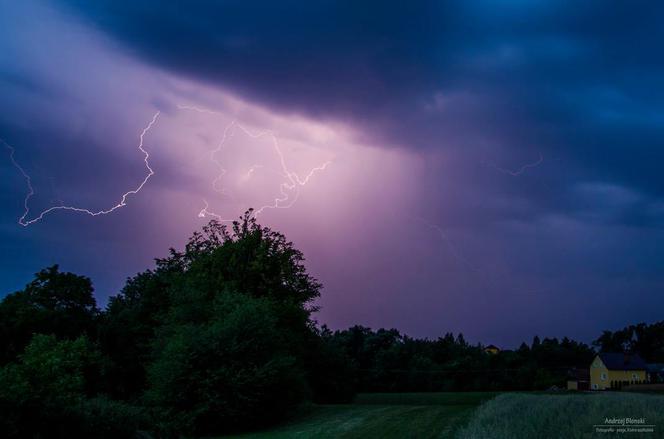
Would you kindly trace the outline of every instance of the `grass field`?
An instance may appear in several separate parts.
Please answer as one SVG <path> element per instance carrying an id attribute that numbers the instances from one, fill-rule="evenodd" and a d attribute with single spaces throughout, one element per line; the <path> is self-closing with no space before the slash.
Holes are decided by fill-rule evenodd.
<path id="1" fill-rule="evenodd" d="M 482 403 L 496 396 L 496 393 L 473 392 L 449 393 L 360 394 L 354 403 L 347 405 L 330 405 L 316 406 L 307 414 L 291 422 L 264 432 L 260 432 L 243 435 L 242 438 L 421 438 L 444 438 L 453 437 L 458 429 L 467 423 L 476 408 Z"/>
<path id="2" fill-rule="evenodd" d="M 601 393 L 567 394 L 503 394 L 481 406 L 474 414 L 469 424 L 458 431 L 458 439 L 485 439 L 504 438 L 519 439 L 542 438 L 602 438 L 618 436 L 660 438 L 664 437 L 664 396 L 660 395 L 609 392 Z M 655 425 L 653 433 L 617 433 L 595 432 L 593 425 L 603 424 L 606 418 L 645 418 L 646 424 Z"/>
<path id="3" fill-rule="evenodd" d="M 645 437 L 664 437 L 664 395 L 638 394 L 622 392 L 559 394 L 535 393 L 514 393 L 451 392 L 443 393 L 359 394 L 354 404 L 314 406 L 305 414 L 290 422 L 266 431 L 242 435 L 241 438 L 382 438 L 401 438 L 512 439 L 547 438 L 605 438 L 616 434 L 593 433 L 593 425 L 603 423 L 605 418 L 646 418 L 648 424 L 655 424 L 655 431 Z M 626 436 L 643 436 L 637 433 Z"/>

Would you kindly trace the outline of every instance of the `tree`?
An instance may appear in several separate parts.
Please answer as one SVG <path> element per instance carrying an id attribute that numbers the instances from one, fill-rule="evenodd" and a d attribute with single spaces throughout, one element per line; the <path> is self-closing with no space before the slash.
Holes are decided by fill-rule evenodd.
<path id="1" fill-rule="evenodd" d="M 296 359 L 289 355 L 283 336 L 271 311 L 269 301 L 241 294 L 225 292 L 217 296 L 211 306 L 214 317 L 205 324 L 189 323 L 167 327 L 157 344 L 155 361 L 149 367 L 149 386 L 147 400 L 160 410 L 162 433 L 200 436 L 260 426 L 280 419 L 297 405 L 305 395 L 304 374 L 298 368 Z"/>
<path id="2" fill-rule="evenodd" d="M 146 380 L 146 367 L 151 358 L 152 346 L 157 328 L 161 326 L 170 307 L 170 299 L 169 290 L 172 284 L 184 274 L 180 269 L 159 264 L 156 270 L 149 270 L 129 279 L 120 294 L 111 298 L 105 312 L 100 320 L 99 338 L 102 349 L 109 356 L 108 385 L 107 390 L 112 396 L 123 399 L 137 398 L 145 390 Z"/>
<path id="3" fill-rule="evenodd" d="M 152 349 L 155 339 L 163 336 L 162 328 L 180 325 L 207 325 L 216 318 L 211 303 L 225 293 L 241 294 L 265 301 L 269 306 L 269 315 L 274 317 L 288 355 L 296 358 L 300 366 L 308 352 L 314 332 L 314 325 L 309 316 L 316 308 L 310 304 L 319 294 L 320 284 L 305 271 L 303 254 L 280 234 L 257 224 L 250 209 L 229 228 L 213 220 L 199 232 L 195 232 L 182 250 L 171 249 L 168 257 L 156 260 L 156 267 L 129 279 L 125 287 L 119 295 L 111 299 L 101 324 L 100 339 L 102 347 L 112 359 L 110 392 L 117 397 L 136 398 L 146 387 L 146 369 L 153 358 Z"/>
<path id="4" fill-rule="evenodd" d="M 639 354 L 645 359 L 650 362 L 664 362 L 664 321 L 651 324 L 640 323 L 636 325 L 631 325 L 615 332 L 609 331 L 603 331 L 602 335 L 592 343 L 604 352 L 634 352 Z"/>
<path id="5" fill-rule="evenodd" d="M 629 327 L 622 330 L 614 332 L 607 330 L 603 331 L 601 336 L 592 343 L 596 346 L 603 352 L 623 352 L 630 349 L 632 336 L 632 328 Z"/>
<path id="6" fill-rule="evenodd" d="M 214 220 L 203 228 L 203 232 L 194 234 L 186 246 L 184 252 L 171 251 L 170 264 L 186 267 L 188 286 L 212 295 L 222 289 L 239 292 L 259 298 L 268 298 L 280 303 L 295 304 L 309 312 L 316 310 L 310 303 L 320 295 L 320 284 L 308 274 L 303 264 L 304 256 L 282 234 L 257 224 L 250 209 L 237 221 L 233 222 L 231 230 Z"/>
<path id="7" fill-rule="evenodd" d="M 196 435 L 237 429 L 279 419 L 314 391 L 313 398 L 321 401 L 329 396 L 330 388 L 323 386 L 317 369 L 323 357 L 338 364 L 342 362 L 331 347 L 321 342 L 310 316 L 315 309 L 311 302 L 319 295 L 320 284 L 305 271 L 303 255 L 281 234 L 258 225 L 250 210 L 229 227 L 213 221 L 194 234 L 182 250 L 171 249 L 168 257 L 156 260 L 156 267 L 129 279 L 121 294 L 111 299 L 101 322 L 100 343 L 111 359 L 109 392 L 116 397 L 137 399 L 145 391 L 145 400 L 160 413 L 162 433 L 185 432 Z M 348 399 L 348 390 L 340 386 L 338 390 Z"/>
<path id="8" fill-rule="evenodd" d="M 0 303 L 0 364 L 4 364 L 17 358 L 34 334 L 53 334 L 59 338 L 73 339 L 83 335 L 95 338 L 97 320 L 99 313 L 93 293 L 92 283 L 89 278 L 66 272 L 59 272 L 59 266 L 55 265 L 37 272 L 34 279 L 22 290 L 6 296 Z"/>
<path id="9" fill-rule="evenodd" d="M 351 401 L 355 395 L 357 386 L 357 365 L 346 353 L 343 347 L 333 333 L 324 325 L 321 329 L 312 334 L 308 341 L 304 363 L 307 374 L 307 379 L 311 388 L 313 401 L 317 403 L 346 403 Z"/>

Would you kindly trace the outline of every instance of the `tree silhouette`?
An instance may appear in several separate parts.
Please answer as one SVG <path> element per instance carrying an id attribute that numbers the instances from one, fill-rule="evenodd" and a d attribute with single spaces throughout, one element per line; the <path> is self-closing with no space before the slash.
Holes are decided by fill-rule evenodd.
<path id="1" fill-rule="evenodd" d="M 60 272 L 57 264 L 37 272 L 34 279 L 22 290 L 6 296 L 0 303 L 0 360 L 3 364 L 16 358 L 23 350 L 34 334 L 52 334 L 60 338 L 72 339 L 82 335 L 95 336 L 95 326 L 99 313 L 93 293 L 92 283 L 89 278 L 66 272 Z"/>

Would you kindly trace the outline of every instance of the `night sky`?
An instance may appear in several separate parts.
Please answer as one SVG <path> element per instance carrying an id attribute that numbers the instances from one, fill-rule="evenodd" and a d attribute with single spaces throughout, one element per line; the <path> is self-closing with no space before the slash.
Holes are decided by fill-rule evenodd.
<path id="1" fill-rule="evenodd" d="M 335 329 L 355 324 L 397 328 L 412 336 L 434 337 L 461 330 L 469 341 L 511 346 L 535 336 L 569 336 L 589 342 L 605 329 L 664 319 L 664 25 L 664 3 L 614 1 L 560 2 L 549 1 L 269 2 L 132 0 L 0 0 L 0 201 L 0 295 L 22 288 L 37 270 L 57 262 L 63 269 L 92 277 L 100 305 L 119 291 L 127 277 L 153 266 L 153 262 L 215 216 L 234 219 L 249 207 L 260 209 L 259 222 L 284 232 L 305 254 L 309 270 L 324 284 L 317 320 Z M 23 210 L 30 183 L 35 191 Z"/>

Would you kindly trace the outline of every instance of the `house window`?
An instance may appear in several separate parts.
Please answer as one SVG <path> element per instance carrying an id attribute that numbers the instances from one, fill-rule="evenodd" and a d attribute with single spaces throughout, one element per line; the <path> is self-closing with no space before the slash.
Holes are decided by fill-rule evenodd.
<path id="1" fill-rule="evenodd" d="M 632 379 L 635 380 L 639 379 L 638 378 L 638 375 L 635 373 L 632 374 Z"/>
<path id="2" fill-rule="evenodd" d="M 601 376 L 601 380 L 604 381 L 608 378 L 607 377 L 606 373 L 602 373 Z"/>
<path id="3" fill-rule="evenodd" d="M 598 388 L 598 384 L 594 384 L 592 385 L 593 389 L 597 390 Z"/>

